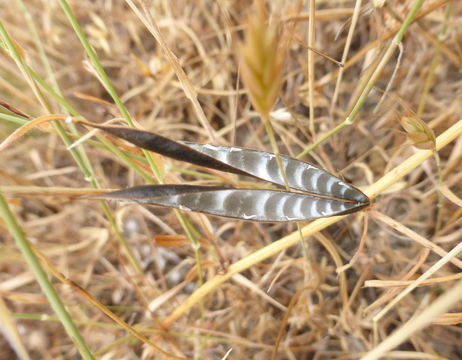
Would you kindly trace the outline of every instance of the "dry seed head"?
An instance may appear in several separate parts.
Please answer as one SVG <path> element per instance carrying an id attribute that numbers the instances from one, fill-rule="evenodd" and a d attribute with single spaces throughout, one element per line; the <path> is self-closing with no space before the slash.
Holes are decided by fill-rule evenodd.
<path id="1" fill-rule="evenodd" d="M 420 149 L 425 149 L 430 150 L 435 149 L 436 142 L 434 133 L 430 127 L 422 120 L 417 117 L 401 117 L 400 121 L 401 125 L 407 133 L 407 137 L 411 140 L 414 146 Z"/>
<path id="2" fill-rule="evenodd" d="M 287 47 L 286 42 L 278 32 L 277 26 L 268 23 L 268 19 L 265 7 L 262 1 L 256 1 L 256 13 L 248 17 L 244 42 L 239 42 L 237 49 L 237 57 L 239 62 L 242 81 L 248 89 L 250 99 L 255 109 L 263 116 L 267 116 L 273 107 L 282 84 L 283 76 L 282 71 Z"/>

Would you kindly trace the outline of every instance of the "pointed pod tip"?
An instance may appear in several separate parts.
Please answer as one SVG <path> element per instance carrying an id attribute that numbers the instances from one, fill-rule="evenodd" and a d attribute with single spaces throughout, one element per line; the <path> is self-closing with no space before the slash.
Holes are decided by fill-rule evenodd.
<path id="1" fill-rule="evenodd" d="M 370 198 L 366 195 L 360 190 L 356 188 L 353 188 L 356 194 L 355 195 L 355 200 L 360 203 L 363 204 L 369 204 L 370 202 Z"/>

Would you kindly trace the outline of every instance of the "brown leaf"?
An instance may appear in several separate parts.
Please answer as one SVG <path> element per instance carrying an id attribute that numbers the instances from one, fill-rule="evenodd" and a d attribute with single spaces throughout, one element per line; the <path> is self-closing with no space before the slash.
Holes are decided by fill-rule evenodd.
<path id="1" fill-rule="evenodd" d="M 157 245 L 164 247 L 178 247 L 187 245 L 191 245 L 191 242 L 187 236 L 183 235 L 159 235 L 154 237 L 155 242 L 156 241 Z M 202 247 L 208 245 L 208 243 L 205 239 L 201 238 L 197 238 Z"/>

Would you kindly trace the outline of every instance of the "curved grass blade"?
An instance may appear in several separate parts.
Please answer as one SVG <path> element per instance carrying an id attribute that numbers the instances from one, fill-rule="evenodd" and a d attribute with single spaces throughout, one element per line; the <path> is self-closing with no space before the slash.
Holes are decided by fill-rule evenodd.
<path id="1" fill-rule="evenodd" d="M 369 205 L 365 203 L 332 199 L 298 193 L 284 191 L 260 189 L 238 189 L 218 187 L 183 185 L 148 185 L 130 188 L 105 194 L 86 197 L 94 199 L 113 200 L 132 202 L 177 208 L 182 210 L 199 212 L 224 217 L 263 222 L 281 222 L 311 220 L 319 218 L 346 214 L 356 212 Z"/>

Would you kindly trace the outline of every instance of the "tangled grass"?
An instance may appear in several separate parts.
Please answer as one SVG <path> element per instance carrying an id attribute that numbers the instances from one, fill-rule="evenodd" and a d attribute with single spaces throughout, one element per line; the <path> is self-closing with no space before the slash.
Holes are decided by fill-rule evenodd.
<path id="1" fill-rule="evenodd" d="M 462 261 L 458 259 L 462 229 L 462 175 L 461 39 L 462 3 L 446 1 L 383 2 L 307 1 L 294 5 L 289 1 L 249 2 L 199 1 L 17 1 L 0 8 L 0 102 L 0 137 L 9 141 L 0 145 L 0 267 L 1 358 L 55 358 L 136 358 L 269 359 L 376 359 L 381 357 L 423 359 L 460 359 L 461 283 Z M 98 123 L 112 121 L 153 131 L 177 140 L 241 146 L 302 157 L 362 188 L 374 201 L 372 209 L 355 215 L 317 220 L 307 224 L 266 224 L 238 221 L 164 209 L 84 200 L 78 196 L 147 183 L 226 184 L 243 187 L 258 186 L 245 178 L 204 169 L 146 152 L 74 123 L 73 118 Z M 343 67 L 310 51 L 311 47 L 343 62 Z M 300 245 L 300 235 L 306 244 L 306 255 Z"/>

